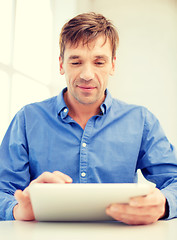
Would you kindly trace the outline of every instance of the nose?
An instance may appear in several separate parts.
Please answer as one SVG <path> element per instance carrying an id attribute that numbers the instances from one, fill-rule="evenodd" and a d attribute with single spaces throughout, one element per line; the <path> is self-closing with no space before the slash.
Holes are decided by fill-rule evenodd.
<path id="1" fill-rule="evenodd" d="M 80 74 L 80 78 L 86 80 L 84 81 L 89 81 L 93 79 L 94 77 L 94 73 L 92 67 L 88 65 L 87 65 L 83 67 Z"/>

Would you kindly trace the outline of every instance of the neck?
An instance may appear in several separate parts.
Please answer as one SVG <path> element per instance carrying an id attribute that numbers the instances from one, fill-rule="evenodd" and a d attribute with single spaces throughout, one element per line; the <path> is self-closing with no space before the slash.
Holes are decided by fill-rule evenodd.
<path id="1" fill-rule="evenodd" d="M 67 106 L 69 110 L 69 116 L 71 117 L 84 129 L 88 121 L 91 117 L 96 115 L 100 113 L 100 106 L 102 103 L 104 99 L 102 101 L 93 103 L 94 104 L 83 104 L 79 103 L 76 99 L 69 94 L 68 95 L 68 91 L 64 93 L 64 99 Z"/>

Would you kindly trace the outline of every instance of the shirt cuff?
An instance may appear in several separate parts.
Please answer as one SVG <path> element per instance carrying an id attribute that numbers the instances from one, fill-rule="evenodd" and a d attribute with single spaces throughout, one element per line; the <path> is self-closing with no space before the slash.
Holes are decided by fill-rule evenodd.
<path id="1" fill-rule="evenodd" d="M 177 216 L 177 212 L 176 203 L 177 200 L 175 194 L 172 192 L 164 188 L 164 189 L 161 190 L 161 191 L 164 195 L 166 198 L 167 203 L 166 201 L 167 206 L 168 214 L 166 214 L 166 216 L 162 219 L 167 219 L 165 220 L 171 219 Z"/>
<path id="2" fill-rule="evenodd" d="M 10 205 L 6 211 L 6 220 L 15 220 L 15 219 L 13 215 L 13 210 L 14 206 L 18 204 L 18 202 L 17 201 L 13 201 L 11 205 Z"/>

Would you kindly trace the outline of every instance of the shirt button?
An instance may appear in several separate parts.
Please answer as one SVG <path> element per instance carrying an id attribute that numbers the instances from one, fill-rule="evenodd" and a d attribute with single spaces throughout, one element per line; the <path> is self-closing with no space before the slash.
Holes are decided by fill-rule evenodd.
<path id="1" fill-rule="evenodd" d="M 85 171 L 84 173 L 83 171 L 81 174 L 82 177 L 85 177 L 86 175 Z"/>
<path id="2" fill-rule="evenodd" d="M 86 147 L 86 143 L 83 143 L 82 146 L 85 147 Z"/>
<path id="3" fill-rule="evenodd" d="M 68 111 L 66 107 L 64 110 L 65 113 Z"/>

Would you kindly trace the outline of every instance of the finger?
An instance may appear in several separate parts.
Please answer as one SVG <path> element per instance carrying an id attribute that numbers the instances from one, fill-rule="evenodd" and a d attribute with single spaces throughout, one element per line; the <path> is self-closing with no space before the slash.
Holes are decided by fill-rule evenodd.
<path id="1" fill-rule="evenodd" d="M 29 196 L 23 191 L 19 190 L 17 190 L 14 195 L 16 199 L 18 202 L 18 204 L 14 207 L 13 212 L 14 218 L 20 220 L 33 220 L 35 219 L 31 203 Z"/>
<path id="2" fill-rule="evenodd" d="M 138 206 L 136 207 L 140 206 L 143 207 L 147 206 L 151 206 L 164 205 L 166 201 L 166 199 L 164 195 L 163 195 L 159 189 L 155 188 L 152 192 L 147 195 L 142 197 L 132 198 L 129 203 L 131 207 L 132 206 Z"/>
<path id="3" fill-rule="evenodd" d="M 106 209 L 108 210 L 110 214 L 117 215 L 125 214 L 128 215 L 144 216 L 151 215 L 155 215 L 153 216 L 160 214 L 160 207 L 155 206 L 141 207 L 133 207 L 127 204 L 114 204 L 110 206 Z"/>
<path id="4" fill-rule="evenodd" d="M 54 174 L 58 177 L 64 180 L 66 184 L 67 183 L 72 183 L 72 181 L 73 181 L 71 177 L 59 171 L 54 171 L 53 174 Z"/>
<path id="5" fill-rule="evenodd" d="M 110 216 L 114 219 L 118 221 L 125 222 L 123 223 L 136 225 L 143 224 L 149 224 L 157 221 L 159 217 L 158 217 L 157 213 L 156 215 L 152 214 L 153 215 L 149 214 L 149 211 L 148 211 L 144 213 L 141 212 L 140 216 L 139 214 L 138 216 L 137 211 L 131 214 L 125 211 L 125 212 L 112 211 L 111 208 L 107 208 L 106 210 L 106 214 Z"/>
<path id="6" fill-rule="evenodd" d="M 18 202 L 19 204 L 23 204 L 24 205 L 29 203 L 30 201 L 29 195 L 28 195 L 24 192 L 21 190 L 16 190 L 15 195 L 14 193 L 15 198 Z"/>
<path id="7" fill-rule="evenodd" d="M 49 172 L 45 172 L 43 173 L 36 179 L 31 182 L 31 184 L 36 183 L 65 183 L 65 180 L 60 176 L 56 176 L 58 175 Z"/>
<path id="8" fill-rule="evenodd" d="M 141 216 L 131 215 L 127 215 L 121 214 L 123 215 L 119 215 L 116 219 L 116 216 L 113 217 L 115 220 L 120 221 L 127 224 L 132 225 L 144 225 L 151 224 L 157 221 L 158 219 L 159 218 L 155 218 L 148 215 L 146 216 Z"/>

